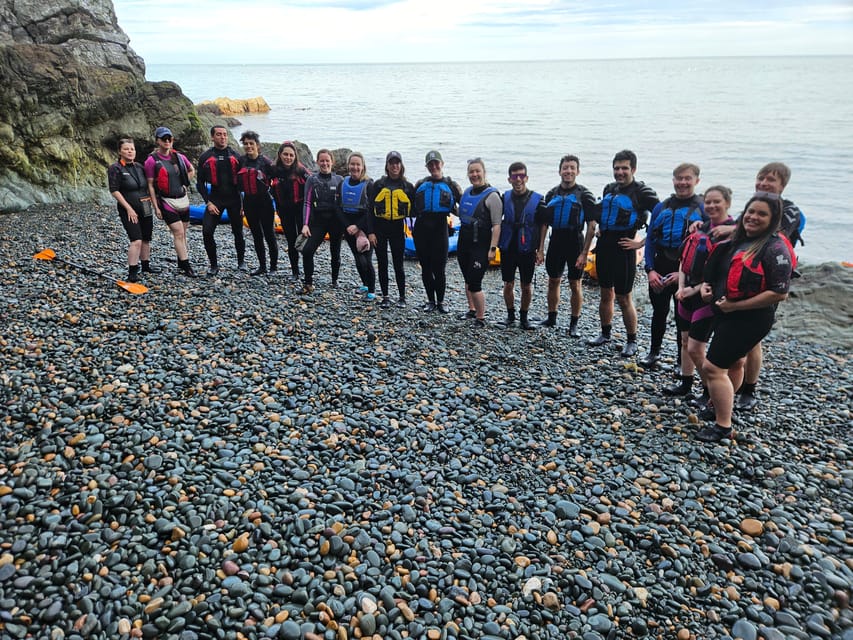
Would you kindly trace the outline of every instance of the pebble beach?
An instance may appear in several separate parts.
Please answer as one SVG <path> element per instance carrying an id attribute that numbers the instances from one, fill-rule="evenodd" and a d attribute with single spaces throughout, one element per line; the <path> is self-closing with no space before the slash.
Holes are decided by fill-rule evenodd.
<path id="1" fill-rule="evenodd" d="M 674 328 L 668 331 L 663 370 L 648 372 L 618 355 L 625 332 L 617 309 L 613 348 L 592 350 L 568 336 L 568 286 L 564 287 L 558 328 L 527 332 L 495 326 L 504 316 L 499 269 L 484 280 L 490 326 L 479 330 L 455 318 L 465 309 L 463 284 L 453 257 L 448 264 L 450 315 L 423 314 L 419 265 L 406 261 L 409 308 L 385 310 L 360 299 L 352 257 L 344 246 L 340 287 L 331 290 L 326 246 L 318 251 L 314 295 L 300 298 L 297 285 L 283 276 L 254 278 L 238 270 L 228 226 L 217 230 L 221 272 L 216 279 L 179 277 L 166 225 L 155 221 L 152 262 L 164 272 L 144 278 L 149 293 L 132 296 L 110 280 L 126 277 L 126 238 L 113 207 L 68 205 L 0 215 L 0 358 L 0 638 L 105 639 L 122 638 L 340 640 L 676 639 L 853 640 L 853 452 L 851 448 L 851 269 L 832 269 L 833 289 L 806 270 L 801 293 L 780 305 L 780 323 L 766 342 L 758 410 L 735 416 L 736 438 L 707 446 L 692 437 L 702 423 L 687 403 L 662 395 L 675 367 Z M 598 289 L 584 286 L 583 339 L 598 333 Z M 109 275 L 101 279 L 62 264 L 31 259 L 42 248 Z M 200 227 L 188 232 L 192 263 L 200 274 L 207 268 Z M 545 316 L 545 273 L 537 269 L 532 318 Z M 648 345 L 650 311 L 641 308 L 640 348 Z M 784 316 L 787 304 L 811 313 L 811 322 Z M 247 231 L 247 262 L 256 264 Z"/>

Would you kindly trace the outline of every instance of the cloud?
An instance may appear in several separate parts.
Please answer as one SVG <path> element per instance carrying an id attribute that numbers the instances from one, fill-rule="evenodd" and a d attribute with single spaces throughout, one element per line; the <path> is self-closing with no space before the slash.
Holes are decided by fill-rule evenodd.
<path id="1" fill-rule="evenodd" d="M 216 63 L 407 62 L 426 61 L 652 57 L 671 56 L 853 54 L 853 6 L 845 0 L 829 1 L 814 5 L 786 0 L 769 4 L 722 0 L 687 3 L 682 0 L 664 0 L 643 4 L 621 0 L 592 4 L 566 0 L 531 0 L 521 5 L 517 0 L 432 0 L 294 0 L 276 5 L 265 0 L 249 0 L 238 5 L 224 0 L 190 0 L 168 5 L 163 0 L 114 0 L 119 23 L 131 38 L 131 46 L 150 63 Z"/>

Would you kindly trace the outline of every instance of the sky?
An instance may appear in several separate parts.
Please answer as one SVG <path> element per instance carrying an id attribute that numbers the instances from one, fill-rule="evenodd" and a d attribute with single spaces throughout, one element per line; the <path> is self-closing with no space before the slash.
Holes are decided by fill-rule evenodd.
<path id="1" fill-rule="evenodd" d="M 563 0 L 297 0 L 180 0 L 113 0 L 118 21 L 131 40 L 131 47 L 149 64 L 192 63 L 265 63 L 274 64 L 478 61 L 580 59 L 616 59 L 652 57 L 786 55 L 853 55 L 853 0 L 774 1 L 762 0 L 648 0 L 593 0 L 586 2 Z"/>

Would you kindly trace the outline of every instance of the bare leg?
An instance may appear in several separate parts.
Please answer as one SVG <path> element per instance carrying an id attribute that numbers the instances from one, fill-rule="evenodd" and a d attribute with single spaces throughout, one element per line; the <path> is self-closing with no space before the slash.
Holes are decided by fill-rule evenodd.
<path id="1" fill-rule="evenodd" d="M 548 311 L 552 313 L 557 311 L 560 299 L 560 290 L 561 278 L 549 278 L 548 282 L 547 301 Z"/>
<path id="2" fill-rule="evenodd" d="M 140 256 L 142 249 L 143 244 L 142 240 L 136 240 L 131 242 L 128 248 L 127 258 L 129 266 L 135 266 L 139 264 Z"/>
<path id="3" fill-rule="evenodd" d="M 717 424 L 725 428 L 730 428 L 734 393 L 734 389 L 727 370 L 718 367 L 706 360 L 703 369 L 704 377 L 715 411 Z"/>
<path id="4" fill-rule="evenodd" d="M 616 299 L 619 305 L 623 317 L 623 321 L 627 334 L 632 335 L 636 335 L 637 331 L 637 317 L 636 310 L 633 303 L 631 293 L 616 295 Z"/>
<path id="5" fill-rule="evenodd" d="M 571 298 L 570 302 L 571 306 L 571 313 L 572 317 L 580 317 L 583 299 L 581 280 L 569 280 L 571 294 Z"/>

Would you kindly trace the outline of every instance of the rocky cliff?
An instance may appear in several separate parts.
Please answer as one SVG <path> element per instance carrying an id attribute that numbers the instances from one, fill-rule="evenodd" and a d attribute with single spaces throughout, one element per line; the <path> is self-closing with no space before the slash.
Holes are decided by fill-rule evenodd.
<path id="1" fill-rule="evenodd" d="M 190 101 L 172 82 L 146 83 L 144 62 L 130 47 L 128 38 L 118 25 L 111 0 L 16 0 L 0 3 L 0 211 L 21 209 L 35 203 L 99 201 L 107 197 L 105 169 L 116 157 L 115 149 L 118 138 L 129 136 L 136 139 L 138 155 L 143 158 L 153 146 L 153 130 L 160 124 L 171 127 L 181 150 L 195 157 L 208 142 L 206 116 L 199 117 Z"/>

